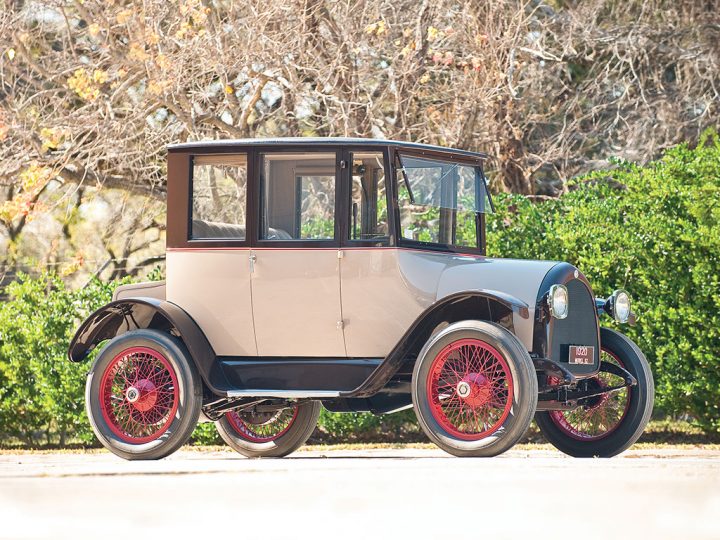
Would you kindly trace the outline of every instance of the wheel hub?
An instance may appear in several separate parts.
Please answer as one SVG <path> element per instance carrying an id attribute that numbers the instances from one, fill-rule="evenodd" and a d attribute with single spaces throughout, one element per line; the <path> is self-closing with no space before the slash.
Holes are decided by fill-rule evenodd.
<path id="1" fill-rule="evenodd" d="M 131 403 L 135 403 L 139 398 L 140 396 L 140 392 L 136 387 L 132 386 L 127 389 L 125 394 L 127 401 Z"/>
<path id="2" fill-rule="evenodd" d="M 152 381 L 145 379 L 141 379 L 134 384 L 128 387 L 125 392 L 125 397 L 128 402 L 132 404 L 134 408 L 142 412 L 145 412 L 153 408 L 157 400 L 157 390 Z"/>
<path id="3" fill-rule="evenodd" d="M 609 400 L 609 394 L 606 393 L 584 400 L 583 406 L 586 410 L 591 411 L 599 409 Z M 588 389 L 592 391 L 601 391 L 605 386 L 598 377 L 594 377 L 588 380 Z"/>
<path id="4" fill-rule="evenodd" d="M 259 426 L 268 425 L 274 422 L 281 414 L 282 410 L 277 411 L 259 412 L 256 411 L 244 412 L 239 413 L 241 419 L 249 424 Z"/>
<path id="5" fill-rule="evenodd" d="M 462 381 L 458 383 L 457 388 L 457 394 L 462 398 L 467 398 L 471 393 L 471 388 L 470 384 L 464 381 Z"/>
<path id="6" fill-rule="evenodd" d="M 457 384 L 456 391 L 459 397 L 463 399 L 470 407 L 475 408 L 481 407 L 487 404 L 490 400 L 492 396 L 492 390 L 490 382 L 487 377 L 482 374 L 476 373 L 469 373 Z"/>

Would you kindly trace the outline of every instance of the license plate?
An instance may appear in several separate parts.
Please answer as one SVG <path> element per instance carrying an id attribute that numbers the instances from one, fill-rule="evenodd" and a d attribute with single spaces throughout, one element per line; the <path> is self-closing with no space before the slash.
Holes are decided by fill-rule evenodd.
<path id="1" fill-rule="evenodd" d="M 590 365 L 594 364 L 594 346 L 569 346 L 569 363 L 577 365 Z"/>

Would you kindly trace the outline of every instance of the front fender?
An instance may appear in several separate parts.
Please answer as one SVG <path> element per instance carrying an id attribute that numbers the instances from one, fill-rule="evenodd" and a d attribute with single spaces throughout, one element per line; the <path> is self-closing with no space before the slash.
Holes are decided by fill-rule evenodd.
<path id="1" fill-rule="evenodd" d="M 486 290 L 473 290 L 446 295 L 439 299 L 420 314 L 384 360 L 359 387 L 349 392 L 341 393 L 341 397 L 369 397 L 379 392 L 398 371 L 406 361 L 411 350 L 419 349 L 437 325 L 443 322 L 479 318 L 479 313 L 462 311 L 449 318 L 447 311 L 458 305 L 467 306 L 466 302 L 473 299 L 482 301 L 487 307 L 487 314 L 479 319 L 499 323 L 511 315 L 525 319 L 529 319 L 529 309 L 527 304 L 521 300 L 510 295 L 496 291 Z"/>
<path id="2" fill-rule="evenodd" d="M 76 362 L 84 360 L 99 343 L 137 329 L 153 329 L 176 333 L 184 343 L 204 381 L 213 392 L 222 395 L 226 392 L 227 385 L 223 375 L 215 367 L 216 354 L 203 332 L 194 320 L 183 309 L 169 301 L 148 297 L 136 297 L 113 301 L 97 310 L 81 324 L 70 343 L 68 353 L 69 361 Z"/>
<path id="3" fill-rule="evenodd" d="M 478 296 L 489 300 L 496 301 L 510 309 L 520 317 L 524 319 L 529 319 L 529 304 L 514 296 L 501 291 L 489 289 L 473 288 L 457 293 L 450 294 L 438 298 L 438 302 L 443 302 L 447 298 L 452 299 L 456 297 L 461 297 L 467 295 Z"/>

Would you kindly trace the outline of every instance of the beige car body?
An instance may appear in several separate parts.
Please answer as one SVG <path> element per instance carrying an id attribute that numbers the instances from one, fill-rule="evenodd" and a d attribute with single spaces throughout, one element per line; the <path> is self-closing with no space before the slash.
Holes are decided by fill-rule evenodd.
<path id="1" fill-rule="evenodd" d="M 481 320 L 506 327 L 528 353 L 536 369 L 562 378 L 567 383 L 594 376 L 601 366 L 597 304 L 587 278 L 566 262 L 493 258 L 486 256 L 485 212 L 490 204 L 481 164 L 485 155 L 393 140 L 298 139 L 223 141 L 175 145 L 169 148 L 166 281 L 124 285 L 116 289 L 112 302 L 90 315 L 71 341 L 67 356 L 73 361 L 82 361 L 101 343 L 134 329 L 152 329 L 170 333 L 186 347 L 207 389 L 206 400 L 261 397 L 337 399 L 324 404 L 337 410 L 391 410 L 408 405 L 412 366 L 431 336 L 456 321 Z M 557 318 L 549 303 L 552 290 L 565 290 L 567 311 Z"/>
<path id="2" fill-rule="evenodd" d="M 167 254 L 167 283 L 144 283 L 117 288 L 114 300 L 146 295 L 167 300 L 187 311 L 204 332 L 218 356 L 384 358 L 421 314 L 438 301 L 455 293 L 481 291 L 512 296 L 524 304 L 514 311 L 512 323 L 515 334 L 528 350 L 532 350 L 533 328 L 538 291 L 543 279 L 556 262 L 500 259 L 397 248 L 313 249 L 219 249 L 169 250 Z"/>

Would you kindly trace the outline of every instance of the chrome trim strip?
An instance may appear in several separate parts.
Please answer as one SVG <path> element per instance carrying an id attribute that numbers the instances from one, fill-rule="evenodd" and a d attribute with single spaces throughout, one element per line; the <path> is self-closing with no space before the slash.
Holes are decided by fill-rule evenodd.
<path id="1" fill-rule="evenodd" d="M 247 390 L 231 390 L 227 392 L 227 398 L 246 397 L 261 397 L 284 398 L 334 398 L 339 397 L 340 391 L 318 390 L 281 390 L 259 389 L 249 389 Z"/>

